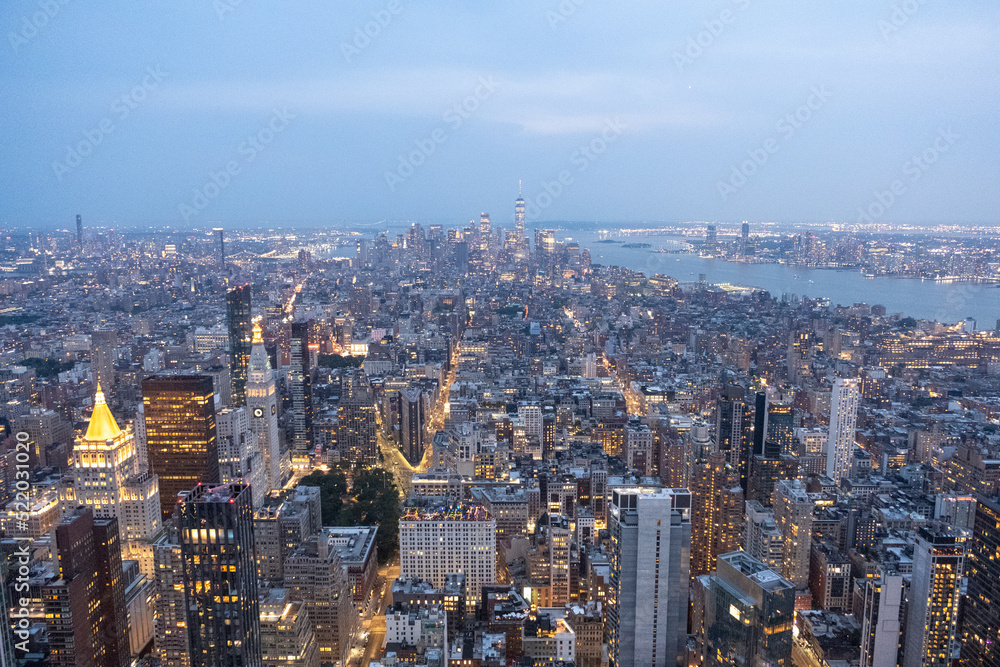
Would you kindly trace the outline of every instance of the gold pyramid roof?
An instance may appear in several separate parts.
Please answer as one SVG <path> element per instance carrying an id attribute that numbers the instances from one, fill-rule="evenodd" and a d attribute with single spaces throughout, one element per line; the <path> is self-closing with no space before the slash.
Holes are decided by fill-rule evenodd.
<path id="1" fill-rule="evenodd" d="M 98 441 L 105 441 L 113 439 L 122 433 L 106 403 L 104 394 L 98 383 L 94 403 L 94 409 L 84 439 Z"/>

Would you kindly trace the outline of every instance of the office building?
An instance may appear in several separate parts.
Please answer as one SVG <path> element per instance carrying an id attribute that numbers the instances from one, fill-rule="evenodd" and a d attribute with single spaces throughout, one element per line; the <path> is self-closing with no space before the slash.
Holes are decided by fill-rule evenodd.
<path id="1" fill-rule="evenodd" d="M 190 640 L 187 624 L 187 601 L 186 603 L 181 547 L 176 538 L 176 531 L 172 530 L 167 533 L 160 535 L 152 547 L 154 561 L 154 579 L 156 591 L 156 617 L 153 654 L 160 662 L 163 667 L 191 667 Z"/>
<path id="2" fill-rule="evenodd" d="M 738 471 L 729 465 L 723 452 L 715 451 L 694 463 L 689 478 L 689 487 L 691 494 L 691 546 L 690 569 L 692 577 L 708 573 L 715 569 L 716 557 L 739 548 L 742 526 L 744 502 L 742 489 L 739 484 Z"/>
<path id="3" fill-rule="evenodd" d="M 292 457 L 294 465 L 304 465 L 312 453 L 313 440 L 312 425 L 313 412 L 312 397 L 312 369 L 310 363 L 309 342 L 310 344 L 309 327 L 308 322 L 293 322 L 291 326 L 290 351 L 290 364 L 287 375 L 291 397 L 290 418 L 292 429 Z"/>
<path id="4" fill-rule="evenodd" d="M 377 435 L 377 411 L 372 393 L 363 373 L 356 373 L 345 379 L 338 408 L 339 427 L 338 436 L 338 448 L 340 452 L 341 460 L 364 465 L 373 465 L 377 463 L 379 454 Z"/>
<path id="5" fill-rule="evenodd" d="M 899 656 L 902 613 L 904 602 L 904 587 L 903 576 L 891 566 L 883 565 L 878 568 L 877 577 L 862 579 L 863 608 L 860 667 L 894 667 L 898 664 Z M 963 659 L 966 654 L 963 647 Z"/>
<path id="6" fill-rule="evenodd" d="M 609 526 L 611 559 L 607 614 L 610 664 L 614 667 L 638 665 L 681 667 L 686 664 L 687 621 L 691 527 L 691 495 L 686 489 L 667 489 L 636 487 L 621 487 L 612 491 Z"/>
<path id="7" fill-rule="evenodd" d="M 217 438 L 219 457 L 219 481 L 223 484 L 242 484 L 250 486 L 254 507 L 258 509 L 263 503 L 269 490 L 264 458 L 258 446 L 256 435 L 251 428 L 251 409 L 246 406 L 224 408 L 216 414 Z"/>
<path id="8" fill-rule="evenodd" d="M 781 574 L 799 589 L 806 588 L 809 584 L 813 514 L 814 504 L 799 480 L 785 481 L 777 483 L 773 496 L 773 511 L 775 521 L 782 535 L 782 545 L 783 549 Z"/>
<path id="9" fill-rule="evenodd" d="M 219 257 L 219 269 L 225 269 L 226 263 L 224 240 L 224 228 L 213 228 L 213 233 L 215 234 L 218 247 Z"/>
<path id="10" fill-rule="evenodd" d="M 142 381 L 143 406 L 147 453 L 150 471 L 159 477 L 161 510 L 166 516 L 172 513 L 179 493 L 189 490 L 200 483 L 213 484 L 219 481 L 219 462 L 213 386 L 212 377 L 205 375 L 156 375 Z"/>
<path id="11" fill-rule="evenodd" d="M 420 388 L 405 388 L 400 390 L 400 449 L 407 460 L 412 466 L 419 466 L 423 456 L 425 447 L 424 436 L 426 418 L 423 397 L 423 393 Z"/>
<path id="12" fill-rule="evenodd" d="M 357 630 L 358 620 L 352 601 L 351 589 L 346 570 L 333 540 L 328 533 L 322 532 L 301 543 L 287 557 L 284 564 L 284 583 L 293 599 L 304 603 L 317 643 L 321 662 L 325 663 L 346 665 L 349 659 L 352 640 Z"/>
<path id="13" fill-rule="evenodd" d="M 91 509 L 82 506 L 62 520 L 54 529 L 53 555 L 59 569 L 59 579 L 45 585 L 42 592 L 52 667 L 126 667 L 131 663 L 124 593 L 124 581 L 117 521 L 113 518 L 96 520 Z"/>
<path id="14" fill-rule="evenodd" d="M 318 647 L 305 604 L 291 598 L 288 590 L 279 588 L 267 591 L 260 601 L 260 627 L 263 667 L 320 667 Z"/>
<path id="15" fill-rule="evenodd" d="M 746 410 L 745 389 L 737 385 L 726 385 L 721 390 L 716 409 L 716 449 L 726 455 L 728 463 L 739 471 L 743 457 L 743 449 L 744 417 Z"/>
<path id="16" fill-rule="evenodd" d="M 226 296 L 230 380 L 232 388 L 230 405 L 237 407 L 245 405 L 247 397 L 246 387 L 252 344 L 252 333 L 251 288 L 250 284 L 244 284 L 229 291 Z"/>
<path id="17" fill-rule="evenodd" d="M 855 435 L 860 394 L 858 379 L 839 378 L 834 382 L 831 399 L 830 428 L 828 439 L 826 475 L 838 485 L 842 479 L 850 476 L 855 444 Z"/>
<path id="18" fill-rule="evenodd" d="M 773 510 L 766 508 L 757 501 L 747 501 L 745 505 L 745 512 L 746 522 L 744 531 L 743 548 L 750 556 L 764 563 L 777 572 L 781 573 L 784 554 L 783 538 L 780 528 L 775 520 Z"/>
<path id="19" fill-rule="evenodd" d="M 963 529 L 932 522 L 919 529 L 914 550 L 912 575 L 908 601 L 902 667 L 949 667 L 957 657 L 959 647 L 958 618 L 969 533 Z"/>
<path id="20" fill-rule="evenodd" d="M 94 407 L 86 432 L 75 443 L 72 454 L 72 487 L 63 490 L 63 505 L 84 505 L 91 509 L 97 519 L 117 519 L 121 539 L 127 548 L 136 542 L 151 539 L 162 527 L 161 507 L 158 476 L 141 470 L 132 424 L 121 430 L 106 403 L 103 392 L 98 388 L 94 401 Z"/>
<path id="21" fill-rule="evenodd" d="M 193 488 L 179 504 L 176 517 L 180 542 L 192 667 L 262 667 L 259 608 L 256 565 L 254 561 L 253 512 L 250 489 L 242 485 L 201 485 Z"/>
<path id="22" fill-rule="evenodd" d="M 91 332 L 91 366 L 92 376 L 96 384 L 100 386 L 105 392 L 113 392 L 116 386 L 115 368 L 116 354 L 118 339 L 116 330 L 102 329 Z"/>
<path id="23" fill-rule="evenodd" d="M 262 456 L 266 480 L 267 491 L 280 489 L 291 473 L 289 457 L 282 451 L 277 413 L 278 401 L 275 381 L 269 358 L 262 339 L 260 322 L 254 322 L 253 329 L 252 348 L 249 364 L 247 387 L 247 407 L 250 412 L 250 428 L 256 442 L 255 446 Z"/>
<path id="24" fill-rule="evenodd" d="M 792 640 L 795 600 L 795 586 L 760 561 L 741 551 L 737 551 L 719 556 L 717 571 L 701 579 L 705 583 L 698 592 L 704 597 L 699 604 L 704 610 L 703 666 L 708 667 L 727 667 L 733 665 L 791 665 Z"/>
<path id="25" fill-rule="evenodd" d="M 78 250 L 82 252 L 83 248 L 83 228 L 82 217 L 79 213 L 76 216 L 76 241 Z"/>
<path id="26" fill-rule="evenodd" d="M 478 605 L 482 586 L 496 583 L 496 520 L 481 506 L 468 506 L 451 511 L 425 512 L 415 509 L 408 512 L 399 522 L 401 566 L 401 577 L 422 579 L 437 587 L 443 587 L 449 574 L 465 574 L 469 606 Z"/>
<path id="27" fill-rule="evenodd" d="M 967 563 L 968 590 L 963 602 L 961 633 L 962 637 L 961 664 L 970 667 L 983 667 L 1000 664 L 1000 501 L 980 496 L 976 508 L 972 538 L 968 545 L 969 556 Z"/>

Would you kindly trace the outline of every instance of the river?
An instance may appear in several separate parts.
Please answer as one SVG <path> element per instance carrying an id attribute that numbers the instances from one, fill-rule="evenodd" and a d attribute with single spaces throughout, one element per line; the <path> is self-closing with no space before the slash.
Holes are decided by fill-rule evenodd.
<path id="1" fill-rule="evenodd" d="M 596 232 L 567 232 L 557 233 L 557 237 L 570 236 L 583 247 L 589 247 L 594 264 L 617 265 L 649 274 L 666 274 L 682 282 L 698 280 L 700 274 L 704 274 L 708 283 L 724 283 L 763 288 L 779 299 L 784 294 L 828 298 L 832 305 L 851 305 L 858 302 L 884 305 L 889 313 L 899 313 L 916 318 L 956 323 L 970 316 L 977 321 L 977 329 L 993 329 L 1000 318 L 1000 287 L 989 285 L 945 283 L 908 278 L 867 278 L 857 270 L 814 269 L 780 264 L 754 264 L 705 258 L 693 253 L 657 253 L 654 249 L 676 245 L 684 240 L 674 236 L 650 236 L 612 237 L 630 243 L 649 243 L 653 249 L 626 248 L 620 243 L 600 243 Z"/>

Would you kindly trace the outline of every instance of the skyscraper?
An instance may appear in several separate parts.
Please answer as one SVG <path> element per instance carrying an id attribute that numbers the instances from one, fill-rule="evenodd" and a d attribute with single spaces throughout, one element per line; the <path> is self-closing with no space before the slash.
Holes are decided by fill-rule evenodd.
<path id="1" fill-rule="evenodd" d="M 246 283 L 227 292 L 227 315 L 229 346 L 230 374 L 232 389 L 231 405 L 238 407 L 246 404 L 246 382 L 252 343 L 251 286 Z"/>
<path id="2" fill-rule="evenodd" d="M 290 366 L 288 372 L 288 378 L 291 397 L 291 411 L 293 463 L 301 466 L 311 453 L 313 440 L 312 427 L 312 416 L 313 412 L 311 384 L 311 373 L 309 349 L 309 326 L 307 322 L 294 322 L 291 326 L 290 351 Z"/>
<path id="3" fill-rule="evenodd" d="M 344 379 L 338 409 L 339 424 L 338 445 L 342 460 L 373 466 L 378 460 L 377 421 L 376 408 L 371 391 L 367 384 L 363 372 L 357 372 Z"/>
<path id="4" fill-rule="evenodd" d="M 82 252 L 83 248 L 83 229 L 82 216 L 78 213 L 76 216 L 76 240 L 78 249 Z"/>
<path id="5" fill-rule="evenodd" d="M 213 228 L 213 232 L 216 236 L 219 252 L 219 267 L 224 270 L 225 267 L 225 260 L 224 233 L 223 228 Z"/>
<path id="6" fill-rule="evenodd" d="M 250 428 L 256 440 L 256 448 L 262 454 L 268 491 L 280 489 L 290 471 L 288 457 L 282 453 L 277 413 L 277 392 L 269 357 L 262 338 L 260 322 L 254 322 L 253 327 L 252 349 L 249 361 L 249 370 L 246 388 L 247 400 L 247 407 L 250 411 Z"/>
<path id="7" fill-rule="evenodd" d="M 514 227 L 513 241 L 512 245 L 514 253 L 514 259 L 519 262 L 525 261 L 528 256 L 528 244 L 525 229 L 525 202 L 519 191 L 519 195 L 515 202 Z"/>
<path id="8" fill-rule="evenodd" d="M 424 453 L 424 438 L 425 414 L 423 400 L 423 393 L 420 388 L 405 388 L 400 391 L 400 449 L 412 466 L 419 466 Z"/>
<path id="9" fill-rule="evenodd" d="M 113 330 L 94 330 L 91 335 L 91 356 L 92 374 L 96 382 L 106 391 L 112 391 L 115 387 L 115 355 L 117 344 L 117 332 Z"/>
<path id="10" fill-rule="evenodd" d="M 972 539 L 969 545 L 968 575 L 968 595 L 963 599 L 961 664 L 970 667 L 984 667 L 1000 664 L 1000 501 L 980 496 L 977 505 Z"/>
<path id="11" fill-rule="evenodd" d="M 691 496 L 686 489 L 661 489 L 633 487 L 616 489 L 612 493 L 610 512 L 611 562 L 607 617 L 610 662 L 613 667 L 639 665 L 679 667 L 686 664 L 686 644 L 691 526 L 690 521 Z"/>
<path id="12" fill-rule="evenodd" d="M 179 493 L 189 490 L 201 482 L 216 483 L 219 479 L 219 464 L 213 382 L 211 377 L 206 375 L 159 375 L 146 378 L 142 381 L 143 404 L 148 459 L 151 472 L 159 476 L 161 509 L 164 514 L 172 513 Z"/>
<path id="13" fill-rule="evenodd" d="M 837 484 L 850 475 L 855 439 L 855 434 L 860 393 L 858 379 L 838 378 L 834 383 L 832 391 L 831 404 L 830 428 L 827 449 L 827 460 L 826 475 Z"/>
<path id="14" fill-rule="evenodd" d="M 862 623 L 860 667 L 891 667 L 898 664 L 902 609 L 904 601 L 904 587 L 903 576 L 890 566 L 880 566 L 876 577 L 862 579 L 864 602 Z"/>
<path id="15" fill-rule="evenodd" d="M 776 486 L 773 493 L 773 506 L 774 518 L 783 536 L 782 546 L 783 550 L 781 574 L 800 589 L 806 588 L 809 584 L 813 513 L 814 504 L 800 480 L 782 480 Z"/>
<path id="16" fill-rule="evenodd" d="M 930 523 L 918 530 L 913 559 L 913 568 L 908 605 L 902 667 L 949 667 L 957 656 L 959 641 L 957 625 L 962 578 L 964 573 L 968 531 L 939 523 Z"/>
<path id="17" fill-rule="evenodd" d="M 249 488 L 242 485 L 201 485 L 193 488 L 178 506 L 177 515 L 187 612 L 187 617 L 192 667 L 262 667 L 262 661 L 256 564 L 254 560 L 253 511 Z"/>
<path id="18" fill-rule="evenodd" d="M 262 453 L 257 446 L 257 439 L 251 429 L 251 413 L 248 407 L 243 406 L 236 408 L 225 408 L 216 414 L 217 435 L 220 475 L 220 482 L 224 484 L 242 484 L 250 486 L 254 508 L 259 508 L 263 503 L 268 491 L 266 471 Z"/>
<path id="19" fill-rule="evenodd" d="M 738 470 L 742 470 L 742 443 L 744 427 L 743 420 L 746 409 L 745 390 L 737 385 L 727 385 L 722 388 L 717 402 L 716 417 L 716 449 L 725 454 L 729 464 Z"/>
<path id="20" fill-rule="evenodd" d="M 691 495 L 691 546 L 690 569 L 692 577 L 708 573 L 715 569 L 716 560 L 719 555 L 739 549 L 742 526 L 744 501 L 742 489 L 739 485 L 738 472 L 727 463 L 726 456 L 721 452 L 711 452 L 706 457 L 698 459 L 692 467 L 689 484 Z"/>
<path id="21" fill-rule="evenodd" d="M 124 595 L 124 581 L 117 521 L 113 519 L 95 519 L 91 508 L 80 507 L 55 526 L 53 550 L 59 569 L 59 579 L 44 586 L 42 592 L 49 640 L 51 666 L 56 667 L 126 667 L 131 662 Z"/>
<path id="22" fill-rule="evenodd" d="M 161 506 L 157 476 L 141 470 L 132 424 L 123 430 L 119 427 L 105 401 L 99 386 L 94 401 L 94 409 L 85 434 L 75 442 L 72 454 L 72 489 L 66 489 L 72 493 L 72 503 L 89 507 L 97 519 L 117 519 L 122 541 L 127 544 L 152 538 L 161 528 Z"/>
<path id="23" fill-rule="evenodd" d="M 745 552 L 737 551 L 719 556 L 717 571 L 701 580 L 706 584 L 699 591 L 703 595 L 704 621 L 703 664 L 707 667 L 727 667 L 734 664 L 749 665 L 791 665 L 792 631 L 795 601 L 795 588 L 791 583 Z"/>

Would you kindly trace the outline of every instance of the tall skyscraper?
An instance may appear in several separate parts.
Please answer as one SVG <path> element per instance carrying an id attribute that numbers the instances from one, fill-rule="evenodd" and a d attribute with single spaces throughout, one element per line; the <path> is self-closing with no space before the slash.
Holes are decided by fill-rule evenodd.
<path id="1" fill-rule="evenodd" d="M 902 575 L 890 566 L 880 566 L 876 577 L 862 579 L 864 602 L 862 623 L 860 667 L 893 667 L 898 664 L 902 611 L 904 599 L 904 584 Z"/>
<path id="2" fill-rule="evenodd" d="M 117 519 L 122 542 L 129 548 L 134 542 L 151 539 L 161 528 L 161 506 L 157 476 L 144 471 L 140 465 L 132 424 L 121 430 L 107 405 L 102 391 L 98 388 L 94 402 L 94 409 L 85 434 L 75 442 L 72 454 L 72 488 L 64 491 L 73 494 L 63 502 L 72 505 L 84 505 L 91 509 L 97 519 Z"/>
<path id="3" fill-rule="evenodd" d="M 13 606 L 9 604 L 9 594 L 8 585 L 0 586 L 0 609 L 4 610 L 2 617 L 4 621 L 0 626 L 0 667 L 15 667 L 16 663 L 15 650 L 10 624 L 8 621 L 7 611 Z M 0 559 L 0 581 L 6 582 L 7 580 L 9 567 L 8 558 Z"/>
<path id="4" fill-rule="evenodd" d="M 219 457 L 220 482 L 224 484 L 241 484 L 250 486 L 254 508 L 259 508 L 263 503 L 268 491 L 267 478 L 263 455 L 257 445 L 257 439 L 251 428 L 251 413 L 248 407 L 243 406 L 236 408 L 225 408 L 216 414 L 217 437 Z"/>
<path id="5" fill-rule="evenodd" d="M 513 243 L 514 259 L 519 262 L 525 261 L 528 256 L 528 243 L 525 230 L 525 202 L 519 191 L 519 195 L 515 202 L 514 226 Z"/>
<path id="6" fill-rule="evenodd" d="M 189 635 L 187 628 L 187 607 L 180 545 L 177 539 L 176 526 L 171 526 L 170 535 L 162 534 L 153 546 L 154 576 L 157 594 L 154 645 L 154 655 L 160 660 L 163 667 L 191 667 Z"/>
<path id="7" fill-rule="evenodd" d="M 242 485 L 201 485 L 193 488 L 176 510 L 180 542 L 192 667 L 262 667 L 262 658 L 256 564 L 254 558 L 253 511 L 249 488 Z"/>
<path id="8" fill-rule="evenodd" d="M 611 561 L 607 616 L 610 664 L 614 667 L 639 665 L 681 667 L 686 664 L 686 644 L 691 526 L 690 519 L 691 496 L 686 489 L 667 489 L 633 487 L 616 489 L 612 493 L 610 512 Z"/>
<path id="9" fill-rule="evenodd" d="M 800 480 L 782 480 L 776 485 L 773 495 L 773 506 L 774 518 L 783 537 L 782 545 L 783 549 L 781 574 L 798 588 L 803 589 L 809 586 L 810 564 L 810 555 L 814 504 Z"/>
<path id="10" fill-rule="evenodd" d="M 730 552 L 739 548 L 742 526 L 744 502 L 743 492 L 739 484 L 738 472 L 728 464 L 724 453 L 715 451 L 695 461 L 689 477 L 689 486 L 691 494 L 691 546 L 690 569 L 692 576 L 706 574 L 715 569 L 717 556 Z"/>
<path id="11" fill-rule="evenodd" d="M 930 523 L 918 530 L 913 559 L 913 567 L 907 611 L 907 618 L 902 667 L 949 667 L 957 656 L 959 641 L 957 624 L 968 537 L 968 531 L 939 523 Z"/>
<path id="12" fill-rule="evenodd" d="M 977 505 L 972 539 L 969 545 L 968 572 L 968 595 L 963 599 L 961 664 L 970 667 L 984 667 L 1000 664 L 1000 500 L 979 496 Z"/>
<path id="13" fill-rule="evenodd" d="M 239 407 L 246 404 L 246 390 L 247 376 L 252 344 L 251 285 L 245 284 L 230 290 L 227 294 L 227 314 L 230 367 L 230 377 L 232 388 L 231 406 Z"/>
<path id="14" fill-rule="evenodd" d="M 716 417 L 716 449 L 726 455 L 728 463 L 739 471 L 742 463 L 742 444 L 744 428 L 743 420 L 746 409 L 745 390 L 737 385 L 727 385 L 722 388 L 717 402 Z"/>
<path id="15" fill-rule="evenodd" d="M 263 341 L 260 323 L 256 321 L 253 325 L 252 349 L 249 361 L 248 381 L 246 386 L 247 406 L 250 412 L 250 428 L 256 440 L 256 448 L 262 454 L 266 477 L 267 491 L 280 489 L 290 472 L 289 458 L 282 452 L 278 423 L 276 386 L 268 355 Z"/>
<path id="16" fill-rule="evenodd" d="M 79 213 L 76 216 L 76 240 L 78 249 L 82 252 L 83 248 L 83 228 L 82 217 Z"/>
<path id="17" fill-rule="evenodd" d="M 124 580 L 117 522 L 114 518 L 96 520 L 90 508 L 82 507 L 75 510 L 55 527 L 53 551 L 59 570 L 59 579 L 44 586 L 42 592 L 52 667 L 126 667 L 131 663 L 124 593 Z"/>
<path id="18" fill-rule="evenodd" d="M 827 449 L 827 460 L 826 475 L 839 485 L 841 480 L 849 476 L 852 463 L 860 392 L 858 379 L 838 378 L 834 383 L 831 400 L 830 427 Z"/>
<path id="19" fill-rule="evenodd" d="M 216 236 L 219 253 L 219 268 L 224 269 L 226 265 L 225 261 L 224 232 L 223 228 L 213 228 L 213 232 Z"/>
<path id="20" fill-rule="evenodd" d="M 790 665 L 793 639 L 792 634 L 795 600 L 795 587 L 760 561 L 741 550 L 719 556 L 717 571 L 701 580 L 706 584 L 699 591 L 703 597 L 704 621 L 703 664 L 707 667 L 728 667 L 732 665 Z"/>
<path id="21" fill-rule="evenodd" d="M 423 399 L 423 393 L 420 388 L 405 388 L 400 391 L 400 449 L 411 465 L 418 466 L 423 456 L 425 447 L 424 441 L 425 413 Z"/>
<path id="22" fill-rule="evenodd" d="M 213 381 L 208 375 L 158 375 L 145 378 L 142 383 L 143 405 L 148 460 L 151 472 L 158 476 L 160 485 L 160 503 L 163 514 L 172 514 L 179 493 L 186 491 L 201 483 L 215 483 L 219 481 L 219 464 Z"/>
<path id="23" fill-rule="evenodd" d="M 745 256 L 751 254 L 751 248 L 749 238 L 750 227 L 748 222 L 744 221 L 741 226 L 740 249 L 740 254 Z"/>
<path id="24" fill-rule="evenodd" d="M 92 374 L 96 382 L 106 391 L 113 391 L 115 387 L 115 356 L 117 344 L 117 332 L 113 330 L 94 330 L 91 335 L 91 356 Z"/>
<path id="25" fill-rule="evenodd" d="M 291 397 L 292 451 L 293 461 L 297 465 L 303 465 L 311 453 L 313 441 L 312 424 L 313 407 L 312 402 L 310 358 L 309 351 L 309 324 L 305 322 L 294 322 L 291 326 L 290 351 L 290 366 L 288 372 L 288 378 Z"/>
<path id="26" fill-rule="evenodd" d="M 344 379 L 338 409 L 339 425 L 338 446 L 342 460 L 374 466 L 378 460 L 377 420 L 376 409 L 371 390 L 368 385 L 363 372 L 357 372 Z"/>

